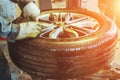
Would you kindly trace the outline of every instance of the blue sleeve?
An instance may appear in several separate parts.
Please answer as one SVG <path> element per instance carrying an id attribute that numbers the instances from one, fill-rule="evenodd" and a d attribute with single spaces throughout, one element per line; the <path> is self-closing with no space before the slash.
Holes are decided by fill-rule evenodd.
<path id="1" fill-rule="evenodd" d="M 2 17 L 0 15 L 0 37 L 7 38 L 7 37 L 11 30 L 11 24 L 6 20 Z"/>
<path id="2" fill-rule="evenodd" d="M 19 31 L 19 27 L 18 26 L 20 25 L 16 25 L 10 22 L 16 18 L 16 13 L 15 4 L 9 0 L 0 0 L 1 4 L 0 2 L 0 39 L 11 41 L 15 41 L 16 38 Z"/>
<path id="3" fill-rule="evenodd" d="M 7 20 L 0 16 L 0 37 L 8 39 L 8 41 L 13 41 L 11 42 L 15 41 L 16 38 L 18 34 L 19 30 L 19 25 L 13 24 L 7 21 Z"/>
<path id="4" fill-rule="evenodd" d="M 0 0 L 0 16 L 1 16 L 6 19 L 10 21 L 14 20 L 16 17 L 16 11 L 15 4 L 9 0 Z"/>

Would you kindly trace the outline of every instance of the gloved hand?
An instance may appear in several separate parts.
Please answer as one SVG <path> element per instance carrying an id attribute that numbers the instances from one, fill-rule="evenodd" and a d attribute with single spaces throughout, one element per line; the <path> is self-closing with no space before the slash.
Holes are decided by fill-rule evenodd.
<path id="1" fill-rule="evenodd" d="M 37 5 L 33 2 L 29 2 L 23 9 L 23 14 L 25 17 L 29 17 L 33 19 L 34 20 L 36 20 L 37 16 L 41 15 L 40 14 L 40 10 Z"/>
<path id="2" fill-rule="evenodd" d="M 41 31 L 40 23 L 36 22 L 27 22 L 25 23 L 20 23 L 20 29 L 17 37 L 17 41 L 18 39 L 31 38 L 35 38 Z"/>
<path id="3" fill-rule="evenodd" d="M 36 20 L 36 17 L 40 15 L 40 10 L 37 5 L 36 5 L 34 0 L 10 0 L 13 2 L 17 3 L 22 11 L 22 15 L 23 15 L 28 18 L 28 17 L 34 19 L 32 20 Z"/>
<path id="4" fill-rule="evenodd" d="M 30 37 L 33 38 L 37 36 L 41 31 L 40 23 L 36 22 L 30 22 L 15 24 L 8 21 L 2 17 L 0 15 L 0 39 L 5 40 L 7 40 L 13 42 L 17 39 L 15 38 L 19 39 L 30 38 Z"/>

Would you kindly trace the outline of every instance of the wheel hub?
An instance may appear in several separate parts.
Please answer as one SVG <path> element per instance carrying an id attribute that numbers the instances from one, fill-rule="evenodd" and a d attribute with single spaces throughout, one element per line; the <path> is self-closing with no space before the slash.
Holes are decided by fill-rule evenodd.
<path id="1" fill-rule="evenodd" d="M 46 13 L 41 15 L 39 19 L 40 22 L 42 26 L 43 30 L 43 31 L 40 35 L 40 37 L 49 38 L 57 39 L 58 38 L 77 38 L 88 35 L 95 33 L 99 28 L 100 27 L 98 21 L 94 18 L 87 15 L 78 13 L 70 12 L 62 12 L 56 11 L 58 12 L 46 12 Z M 44 29 L 48 29 L 45 31 L 44 33 Z M 43 24 L 46 23 L 45 25 Z"/>

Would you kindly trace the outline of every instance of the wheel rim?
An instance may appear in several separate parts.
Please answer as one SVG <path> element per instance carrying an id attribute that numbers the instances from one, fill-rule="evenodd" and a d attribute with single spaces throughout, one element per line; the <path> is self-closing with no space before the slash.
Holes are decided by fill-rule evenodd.
<path id="1" fill-rule="evenodd" d="M 40 21 L 42 29 L 42 34 L 41 32 L 40 37 L 45 38 L 55 39 L 60 38 L 68 38 L 66 39 L 73 38 L 78 38 L 92 34 L 99 30 L 100 26 L 98 21 L 94 18 L 90 16 L 80 13 L 67 11 L 65 10 L 57 11 L 53 10 L 55 11 L 47 11 L 43 12 L 39 18 L 37 19 Z"/>

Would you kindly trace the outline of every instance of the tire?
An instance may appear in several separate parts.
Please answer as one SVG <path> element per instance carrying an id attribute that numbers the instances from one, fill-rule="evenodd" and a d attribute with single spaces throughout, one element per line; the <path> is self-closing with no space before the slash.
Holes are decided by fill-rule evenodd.
<path id="1" fill-rule="evenodd" d="M 77 38 L 73 38 L 67 39 L 69 38 L 57 39 L 51 39 L 37 36 L 39 37 L 32 39 L 16 40 L 15 43 L 9 42 L 8 41 L 8 45 L 10 56 L 13 62 L 21 69 L 33 76 L 51 79 L 55 79 L 64 78 L 69 79 L 81 77 L 85 76 L 90 75 L 97 72 L 110 64 L 111 61 L 113 60 L 116 50 L 115 46 L 117 41 L 117 29 L 115 25 L 108 19 L 104 16 L 100 14 L 93 12 L 85 10 L 70 10 L 60 9 L 62 10 L 56 9 L 57 10 L 53 10 L 42 12 L 43 14 L 51 12 L 73 12 L 88 15 L 94 18 L 98 21 L 100 25 L 99 29 L 95 32 L 89 35 L 87 35 Z"/>

